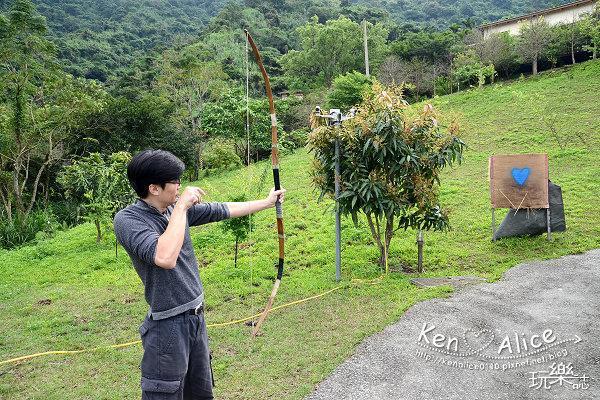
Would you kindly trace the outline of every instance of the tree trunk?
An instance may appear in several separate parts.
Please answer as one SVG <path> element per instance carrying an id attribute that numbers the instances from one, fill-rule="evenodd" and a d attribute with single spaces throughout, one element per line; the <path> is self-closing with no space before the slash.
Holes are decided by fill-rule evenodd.
<path id="1" fill-rule="evenodd" d="M 49 189 L 50 183 L 49 185 L 50 175 L 48 171 L 46 171 L 46 183 L 44 189 L 44 195 L 45 207 L 48 208 L 49 206 Z"/>
<path id="2" fill-rule="evenodd" d="M 23 200 L 21 194 L 19 190 L 19 180 L 18 176 L 20 173 L 20 160 L 17 159 L 14 164 L 15 169 L 13 172 L 13 190 L 16 209 L 18 214 L 25 215 L 25 208 Z"/>
<path id="3" fill-rule="evenodd" d="M 38 186 L 41 176 L 48 164 L 52 161 L 50 158 L 50 154 L 49 152 L 47 160 L 43 163 L 39 170 L 33 183 L 32 189 L 32 193 L 29 205 L 26 211 L 26 214 L 29 214 L 33 208 L 35 204 L 37 194 Z"/>
<path id="4" fill-rule="evenodd" d="M 538 73 L 538 61 L 537 56 L 533 59 L 532 66 L 532 71 L 533 75 L 537 75 Z"/>
<path id="5" fill-rule="evenodd" d="M 380 255 L 378 261 L 378 265 L 379 265 L 381 269 L 385 271 L 386 261 L 386 255 L 384 250 L 382 248 L 380 251 Z"/>
<path id="6" fill-rule="evenodd" d="M 571 45 L 571 51 L 572 65 L 574 65 L 576 63 L 575 58 L 574 46 L 574 42 L 572 40 Z"/>
<path id="7" fill-rule="evenodd" d="M 52 154 L 56 145 L 53 141 L 52 135 L 49 136 L 48 143 L 48 152 L 44 161 L 40 167 L 31 186 L 31 194 L 28 200 L 25 196 L 26 185 L 30 175 L 30 152 L 27 142 L 23 136 L 25 133 L 24 120 L 25 106 L 23 102 L 22 88 L 18 85 L 15 92 L 14 129 L 15 141 L 17 145 L 17 155 L 13 163 L 14 169 L 12 174 L 13 182 L 13 186 L 14 202 L 18 213 L 23 216 L 30 214 L 35 204 L 37 198 L 38 188 L 42 175 L 53 160 Z"/>
<path id="8" fill-rule="evenodd" d="M 195 164 L 194 166 L 192 178 L 192 181 L 196 181 L 199 179 L 200 163 L 200 156 L 199 149 L 197 149 L 196 154 Z"/>
<path id="9" fill-rule="evenodd" d="M 234 267 L 237 268 L 238 249 L 238 239 L 236 238 L 235 244 Z"/>
<path id="10" fill-rule="evenodd" d="M 380 252 L 380 256 L 378 260 L 379 266 L 383 268 L 385 265 L 384 249 L 378 224 L 377 217 L 375 223 L 371 214 L 367 214 L 366 217 L 373 237 L 375 241 L 378 246 Z"/>
<path id="11" fill-rule="evenodd" d="M 448 76 L 450 83 L 450 94 L 453 94 L 453 80 L 452 76 L 453 66 L 453 61 L 454 57 L 452 55 L 450 58 L 450 67 L 448 72 Z"/>
<path id="12" fill-rule="evenodd" d="M 100 242 L 102 237 L 101 230 L 100 222 L 97 218 L 94 222 L 97 230 L 97 235 L 96 242 L 98 243 Z"/>
<path id="13" fill-rule="evenodd" d="M 12 207 L 10 194 L 11 193 L 7 192 L 6 197 L 2 190 L 0 190 L 0 198 L 2 201 L 8 220 L 12 220 Z"/>
<path id="14" fill-rule="evenodd" d="M 385 272 L 389 274 L 389 252 L 391 240 L 393 236 L 394 231 L 393 230 L 393 225 L 394 217 L 392 214 L 390 217 L 386 218 L 385 229 Z"/>
<path id="15" fill-rule="evenodd" d="M 435 98 L 436 94 L 436 83 L 435 85 L 436 79 L 436 71 L 435 66 L 432 66 L 433 72 L 432 77 L 433 75 L 433 95 Z"/>
<path id="16" fill-rule="evenodd" d="M 196 152 L 195 168 L 193 180 L 198 180 L 200 176 L 200 171 L 204 169 L 203 160 L 202 156 L 206 145 L 206 143 L 202 142 L 198 144 Z"/>
<path id="17" fill-rule="evenodd" d="M 372 235 L 378 246 L 380 253 L 378 261 L 379 266 L 387 273 L 389 272 L 389 248 L 394 231 L 393 228 L 393 223 L 394 219 L 393 215 L 389 218 L 383 217 L 384 233 L 382 230 L 381 224 L 377 215 L 375 215 L 375 222 L 370 214 L 367 214 L 367 219 Z"/>
<path id="18" fill-rule="evenodd" d="M 20 150 L 22 146 L 23 123 L 24 113 L 24 106 L 22 96 L 22 89 L 20 85 L 17 85 L 15 92 L 15 98 L 14 121 L 14 129 L 16 142 Z"/>
<path id="19" fill-rule="evenodd" d="M 14 128 L 15 140 L 17 147 L 17 156 L 14 161 L 13 180 L 13 188 L 15 204 L 18 213 L 23 215 L 25 212 L 25 207 L 21 191 L 20 193 L 19 177 L 23 162 L 22 158 L 24 153 L 22 151 L 24 146 L 22 142 L 23 136 L 23 131 L 24 107 L 22 95 L 22 90 L 21 86 L 17 84 L 14 95 Z"/>
<path id="20" fill-rule="evenodd" d="M 422 230 L 418 230 L 417 239 L 418 250 L 417 263 L 417 272 L 422 274 L 423 270 L 423 243 L 424 245 Z"/>

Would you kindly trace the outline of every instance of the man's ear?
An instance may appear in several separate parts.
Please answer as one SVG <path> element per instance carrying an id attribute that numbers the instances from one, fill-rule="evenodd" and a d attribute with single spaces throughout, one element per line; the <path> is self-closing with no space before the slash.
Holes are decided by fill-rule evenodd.
<path id="1" fill-rule="evenodd" d="M 154 184 L 150 184 L 149 187 L 149 194 L 154 195 L 159 195 L 161 187 L 158 185 Z"/>

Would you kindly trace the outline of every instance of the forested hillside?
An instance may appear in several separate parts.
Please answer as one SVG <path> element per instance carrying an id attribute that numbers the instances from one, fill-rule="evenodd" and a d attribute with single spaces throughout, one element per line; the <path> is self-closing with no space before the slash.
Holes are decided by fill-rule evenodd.
<path id="1" fill-rule="evenodd" d="M 65 69 L 75 75 L 105 81 L 109 76 L 122 74 L 136 59 L 151 49 L 168 47 L 178 40 L 189 41 L 198 36 L 202 28 L 224 5 L 225 0 L 180 0 L 160 1 L 144 0 L 140 1 L 120 0 L 36 0 L 36 4 L 40 13 L 46 17 L 51 37 L 59 44 L 60 55 L 63 60 Z M 4 9 L 11 3 L 7 0 L 0 0 Z"/>
<path id="2" fill-rule="evenodd" d="M 571 2 L 570 0 L 535 0 L 531 1 L 503 0 L 456 0 L 452 1 L 432 0 L 421 1 L 413 0 L 380 0 L 376 1 L 364 0 L 352 1 L 370 8 L 375 7 L 387 11 L 392 19 L 397 22 L 431 26 L 442 29 L 456 23 L 461 24 L 477 25 L 482 23 L 506 18 Z"/>
<path id="3" fill-rule="evenodd" d="M 523 2 L 512 0 L 483 0 L 473 1 L 461 0 L 446 2 L 439 0 L 380 0 L 376 1 L 318 0 L 303 1 L 293 0 L 239 1 L 213 0 L 111 0 L 34 0 L 39 12 L 46 17 L 51 37 L 58 45 L 64 69 L 74 75 L 104 81 L 117 77 L 131 76 L 133 64 L 144 70 L 144 58 L 150 50 L 163 50 L 178 44 L 192 42 L 212 32 L 253 27 L 264 32 L 281 55 L 298 45 L 295 35 L 295 28 L 304 24 L 315 14 L 321 23 L 344 15 L 355 21 L 366 19 L 373 23 L 384 22 L 388 26 L 391 37 L 400 35 L 402 30 L 396 26 L 406 24 L 443 30 L 454 24 L 473 26 L 482 22 L 522 14 L 532 10 L 569 2 L 568 0 L 540 0 Z M 11 0 L 0 0 L 0 11 L 7 10 Z"/>

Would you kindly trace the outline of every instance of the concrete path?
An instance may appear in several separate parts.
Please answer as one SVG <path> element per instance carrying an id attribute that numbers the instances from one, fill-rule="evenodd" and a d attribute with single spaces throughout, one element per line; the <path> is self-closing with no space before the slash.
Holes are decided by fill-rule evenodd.
<path id="1" fill-rule="evenodd" d="M 494 399 L 600 399 L 600 249 L 580 255 L 568 256 L 559 259 L 519 265 L 511 269 L 496 283 L 475 285 L 460 290 L 449 298 L 422 302 L 409 309 L 400 321 L 364 341 L 352 357 L 343 363 L 306 400 L 329 399 L 375 400 L 380 399 Z"/>

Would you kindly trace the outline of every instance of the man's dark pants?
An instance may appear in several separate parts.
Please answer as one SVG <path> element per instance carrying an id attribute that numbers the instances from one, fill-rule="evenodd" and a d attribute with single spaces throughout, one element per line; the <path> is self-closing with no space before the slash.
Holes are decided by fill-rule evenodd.
<path id="1" fill-rule="evenodd" d="M 213 399 L 212 388 L 213 384 L 207 335 L 204 314 L 194 315 L 186 313 L 165 319 L 154 320 L 147 317 L 141 326 L 140 331 L 144 353 L 141 364 L 142 375 L 141 382 L 143 400 L 188 400 Z"/>

